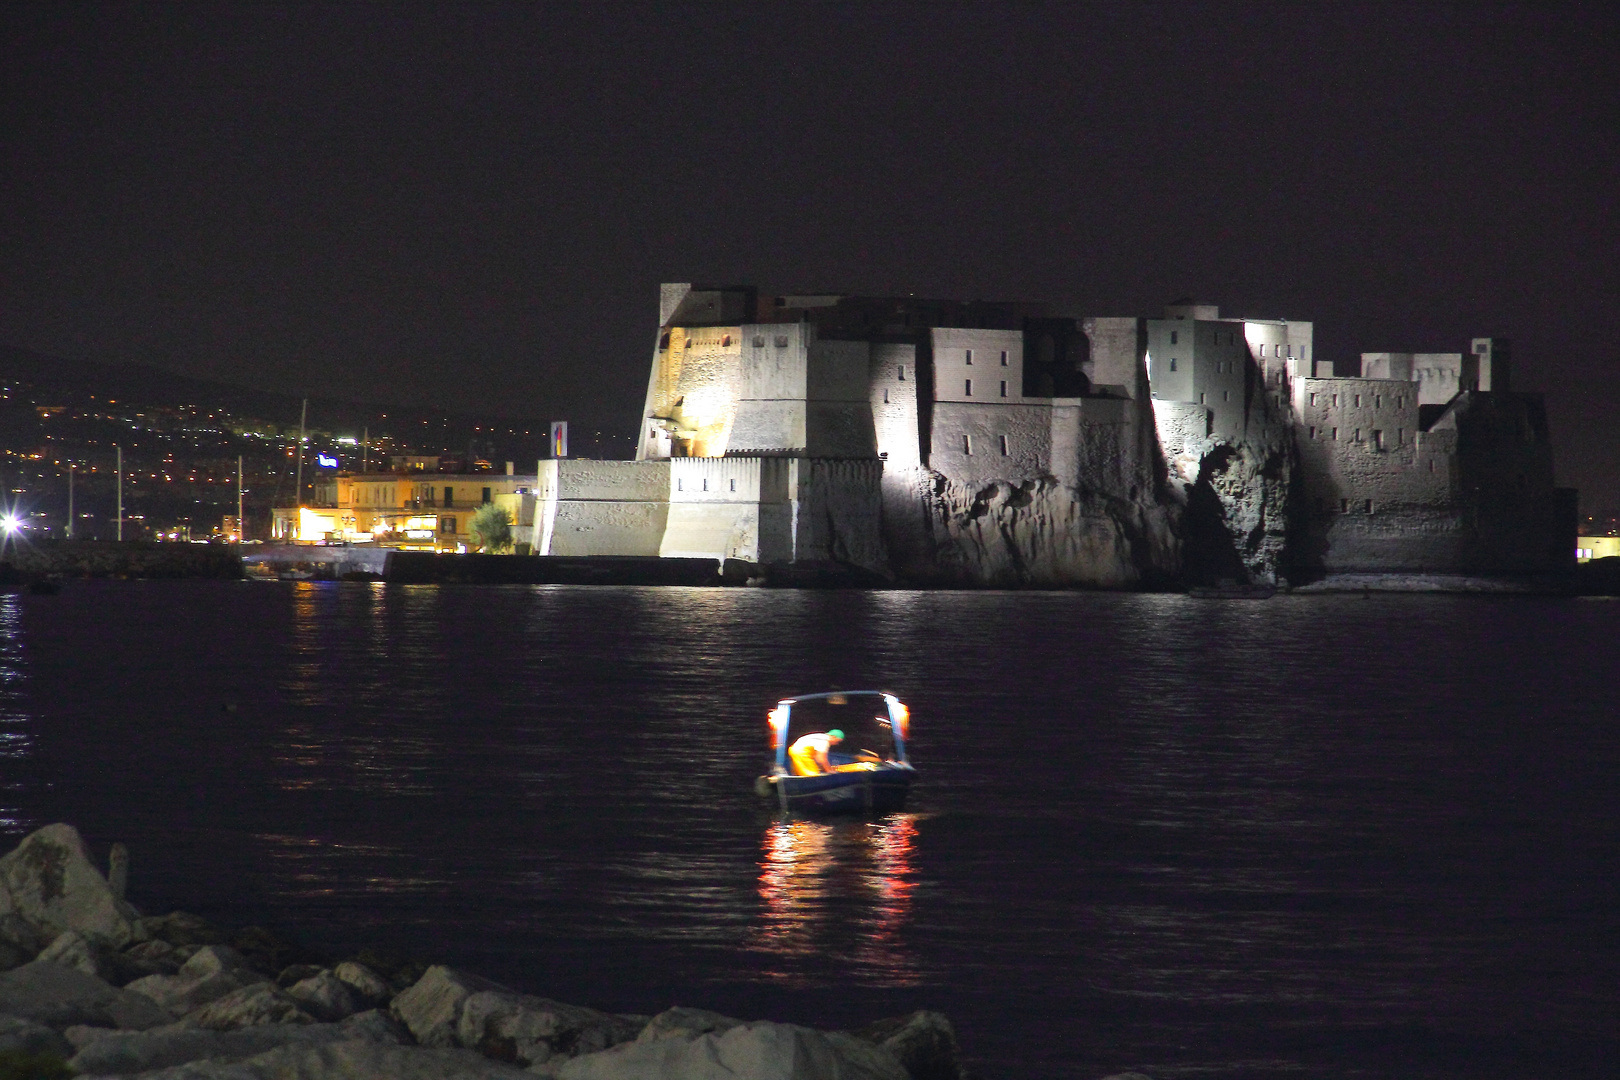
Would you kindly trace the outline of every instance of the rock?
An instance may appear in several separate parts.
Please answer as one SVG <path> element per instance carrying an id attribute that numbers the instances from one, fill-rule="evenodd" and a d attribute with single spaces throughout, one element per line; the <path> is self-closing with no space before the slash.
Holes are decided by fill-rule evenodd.
<path id="1" fill-rule="evenodd" d="M 291 1043 L 241 1064 L 254 1080 L 534 1080 L 533 1074 L 489 1060 L 467 1050 L 390 1046 L 356 1040 L 318 1044 Z M 236 1080 L 238 1074 L 211 1074 L 193 1073 L 187 1080 Z M 165 1080 L 161 1075 L 142 1080 Z"/>
<path id="2" fill-rule="evenodd" d="M 41 952 L 36 959 L 70 967 L 111 983 L 117 981 L 105 959 L 106 951 L 76 931 L 65 931 Z"/>
<path id="3" fill-rule="evenodd" d="M 903 1067 L 890 1053 L 850 1036 L 830 1035 L 793 1025 L 762 1022 L 741 1024 L 723 1032 L 689 1036 L 673 1033 L 666 1037 L 634 1042 L 564 1061 L 553 1073 L 558 1080 L 733 1080 L 742 1076 L 752 1080 L 909 1080 Z"/>
<path id="4" fill-rule="evenodd" d="M 224 944 L 230 935 L 198 916 L 189 913 L 176 911 L 164 916 L 150 916 L 139 919 L 140 930 L 147 936 L 166 942 L 173 946 L 199 946 Z"/>
<path id="5" fill-rule="evenodd" d="M 394 995 L 394 990 L 382 976 L 367 966 L 356 961 L 345 961 L 333 969 L 333 974 L 350 988 L 361 1002 L 375 1006 L 387 1003 Z"/>
<path id="6" fill-rule="evenodd" d="M 430 968 L 417 983 L 394 998 L 392 1009 L 422 1045 L 430 1046 L 461 1046 L 500 1060 L 528 1065 L 599 1050 L 633 1039 L 646 1022 L 517 993 L 490 981 L 440 966 Z"/>
<path id="7" fill-rule="evenodd" d="M 303 951 L 263 927 L 252 926 L 233 932 L 227 943 L 245 957 L 248 963 L 258 971 L 273 976 L 295 961 L 312 962 L 312 957 L 302 955 Z"/>
<path id="8" fill-rule="evenodd" d="M 0 1015 L 0 1053 L 51 1054 L 66 1059 L 73 1055 L 74 1049 L 68 1040 L 49 1027 L 33 1021 Z"/>
<path id="9" fill-rule="evenodd" d="M 327 1021 L 337 1021 L 360 1011 L 363 1005 L 353 990 L 333 973 L 321 970 L 318 974 L 300 981 L 285 989 L 288 996 L 295 1000 L 303 1009 L 318 1020 Z"/>
<path id="10" fill-rule="evenodd" d="M 958 1058 L 959 1050 L 953 1027 L 945 1014 L 931 1011 L 918 1011 L 905 1016 L 881 1020 L 853 1034 L 857 1038 L 887 1050 L 895 1056 L 914 1080 L 962 1080 L 963 1071 Z"/>
<path id="11" fill-rule="evenodd" d="M 298 963 L 287 966 L 278 974 L 275 980 L 276 984 L 284 989 L 288 988 L 325 970 L 322 966 L 315 964 Z"/>
<path id="12" fill-rule="evenodd" d="M 113 1032 L 82 1045 L 69 1064 L 81 1073 L 121 1075 L 171 1067 L 206 1059 L 225 1063 L 241 1061 L 291 1043 L 306 1045 L 366 1039 L 366 1032 L 343 1025 L 266 1025 L 230 1031 L 218 1031 L 172 1027 L 143 1033 Z M 371 1041 L 392 1042 L 386 1038 Z"/>
<path id="13" fill-rule="evenodd" d="M 122 955 L 141 967 L 149 969 L 142 974 L 176 974 L 179 969 L 195 952 L 194 947 L 187 951 L 160 939 L 153 939 L 132 946 L 125 950 Z"/>
<path id="14" fill-rule="evenodd" d="M 13 911 L 0 914 L 0 941 L 8 942 L 27 952 L 27 959 L 31 960 L 53 940 L 56 935 L 56 931 L 43 931 Z"/>
<path id="15" fill-rule="evenodd" d="M 448 1047 L 456 1045 L 456 1031 L 462 1008 L 468 998 L 481 991 L 509 992 L 499 984 L 440 965 L 428 969 L 417 982 L 394 998 L 391 1007 L 393 1012 L 407 1027 L 420 1045 L 432 1047 Z"/>
<path id="16" fill-rule="evenodd" d="M 287 992 L 268 982 L 261 982 L 232 991 L 187 1014 L 182 1021 L 188 1027 L 222 1031 L 261 1025 L 306 1025 L 315 1023 L 316 1019 L 302 1008 Z"/>
<path id="17" fill-rule="evenodd" d="M 148 975 L 163 973 L 161 967 L 129 952 L 121 953 L 107 948 L 75 931 L 65 931 L 40 953 L 38 959 L 72 967 L 102 979 L 114 985 L 123 985 Z"/>
<path id="18" fill-rule="evenodd" d="M 722 1033 L 743 1024 L 743 1021 L 703 1009 L 675 1006 L 651 1018 L 638 1035 L 636 1041 L 649 1041 L 676 1036 L 693 1036 L 716 1032 Z"/>
<path id="19" fill-rule="evenodd" d="M 242 956 L 228 946 L 213 945 L 201 947 L 173 976 L 155 975 L 138 979 L 128 984 L 126 989 L 145 995 L 174 1014 L 183 1015 L 241 988 L 268 980 L 250 967 Z"/>
<path id="20" fill-rule="evenodd" d="M 62 1034 L 73 1048 L 77 1051 L 99 1038 L 126 1033 L 115 1028 L 86 1025 L 71 1025 L 63 1030 Z"/>
<path id="21" fill-rule="evenodd" d="M 85 845 L 77 830 L 67 824 L 54 824 L 38 830 L 23 839 L 17 848 L 0 859 L 0 914 L 13 913 L 34 926 L 54 934 L 75 929 L 88 937 L 119 947 L 139 938 L 133 909 L 114 895 L 107 882 L 91 862 Z"/>
<path id="22" fill-rule="evenodd" d="M 109 888 L 117 900 L 126 899 L 129 862 L 129 851 L 124 843 L 113 843 L 109 852 L 109 867 L 107 877 Z"/>
<path id="23" fill-rule="evenodd" d="M 462 1006 L 455 1031 L 458 1044 L 495 1059 L 530 1065 L 602 1050 L 634 1039 L 647 1021 L 643 1018 L 626 1018 L 586 1008 L 510 992 L 482 990 L 469 996 Z"/>
<path id="24" fill-rule="evenodd" d="M 338 1026 L 347 1032 L 351 1033 L 350 1037 L 378 1043 L 409 1045 L 415 1043 L 410 1032 L 397 1020 L 385 1011 L 378 1009 L 371 1009 L 353 1015 L 343 1020 Z"/>
<path id="25" fill-rule="evenodd" d="M 26 963 L 34 958 L 34 953 L 8 940 L 0 938 L 0 971 L 7 971 Z"/>
<path id="26" fill-rule="evenodd" d="M 72 968 L 48 962 L 35 961 L 0 975 L 0 1014 L 31 1020 L 58 1029 L 78 1024 L 84 1024 L 142 1030 L 170 1022 L 173 1016 L 145 995 L 115 988 L 102 980 Z"/>

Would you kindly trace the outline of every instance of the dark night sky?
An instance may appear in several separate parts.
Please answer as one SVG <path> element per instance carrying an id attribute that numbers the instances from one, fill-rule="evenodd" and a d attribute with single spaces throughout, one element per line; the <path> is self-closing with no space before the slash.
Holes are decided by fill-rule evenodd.
<path id="1" fill-rule="evenodd" d="M 1361 349 L 1459 350 L 1474 333 L 1514 338 L 1517 387 L 1548 392 L 1562 482 L 1581 485 L 1587 510 L 1620 507 L 1620 315 L 1616 302 L 1620 23 L 1611 6 L 873 4 L 580 5 L 43 5 L 5 18 L 0 183 L 0 340 L 59 355 L 146 362 L 268 388 L 609 424 L 630 438 L 645 385 L 660 280 L 757 283 L 770 288 L 1046 300 L 1069 314 L 1151 314 L 1186 293 L 1220 303 L 1226 313 L 1315 320 L 1319 358 L 1348 364 Z"/>

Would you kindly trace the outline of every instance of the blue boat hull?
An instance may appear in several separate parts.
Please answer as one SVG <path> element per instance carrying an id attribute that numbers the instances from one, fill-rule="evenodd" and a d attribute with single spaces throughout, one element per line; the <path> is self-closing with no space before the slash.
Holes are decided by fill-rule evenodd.
<path id="1" fill-rule="evenodd" d="M 786 811 L 796 813 L 835 814 L 884 814 L 903 810 L 915 772 L 908 768 L 884 768 L 875 770 L 835 773 L 812 776 L 779 776 L 768 778 L 768 789 L 764 793 Z"/>

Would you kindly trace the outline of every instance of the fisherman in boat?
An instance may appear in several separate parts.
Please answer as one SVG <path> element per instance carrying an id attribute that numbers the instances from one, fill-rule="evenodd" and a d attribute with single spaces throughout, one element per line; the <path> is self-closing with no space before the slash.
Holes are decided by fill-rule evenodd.
<path id="1" fill-rule="evenodd" d="M 807 776 L 833 772 L 835 768 L 828 757 L 832 745 L 844 741 L 844 732 L 838 728 L 824 733 L 809 733 L 797 739 L 787 751 L 796 775 Z"/>

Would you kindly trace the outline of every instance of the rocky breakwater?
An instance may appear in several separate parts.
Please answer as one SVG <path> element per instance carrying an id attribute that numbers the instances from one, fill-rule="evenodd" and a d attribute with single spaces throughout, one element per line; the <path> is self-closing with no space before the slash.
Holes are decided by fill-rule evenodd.
<path id="1" fill-rule="evenodd" d="M 226 932 L 184 912 L 145 917 L 121 896 L 128 860 L 117 847 L 104 877 L 75 828 L 59 823 L 40 829 L 0 860 L 0 1077 L 139 1077 L 151 1080 L 489 1080 L 540 1076 L 581 1080 L 965 1080 L 951 1024 L 939 1013 L 925 1012 L 884 1020 L 856 1032 L 821 1031 L 786 1023 L 741 1020 L 698 1009 L 675 1007 L 655 1016 L 615 1014 L 529 995 L 448 967 L 409 968 L 353 960 L 281 966 L 286 950 L 264 931 Z"/>

